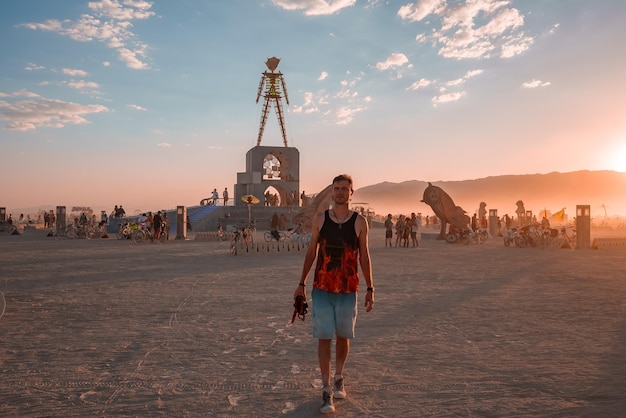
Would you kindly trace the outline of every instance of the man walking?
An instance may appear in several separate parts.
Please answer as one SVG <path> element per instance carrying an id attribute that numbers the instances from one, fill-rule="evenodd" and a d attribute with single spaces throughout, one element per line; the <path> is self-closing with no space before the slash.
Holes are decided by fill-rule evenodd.
<path id="1" fill-rule="evenodd" d="M 343 371 L 349 353 L 350 341 L 353 337 L 357 314 L 357 293 L 359 285 L 358 265 L 360 264 L 366 285 L 365 306 L 367 312 L 372 310 L 374 303 L 374 290 L 368 241 L 368 227 L 365 217 L 349 209 L 349 203 L 353 190 L 352 178 L 346 173 L 333 178 L 331 199 L 334 207 L 316 215 L 312 222 L 311 242 L 305 257 L 300 282 L 294 294 L 294 299 L 301 295 L 306 300 L 305 288 L 307 277 L 317 257 L 317 262 L 314 272 L 312 296 L 312 307 L 313 337 L 318 339 L 318 355 L 323 384 L 321 413 L 331 413 L 335 411 L 334 398 L 342 399 L 347 397 L 344 382 Z M 331 388 L 331 344 L 334 335 L 336 339 L 336 353 L 335 376 Z"/>

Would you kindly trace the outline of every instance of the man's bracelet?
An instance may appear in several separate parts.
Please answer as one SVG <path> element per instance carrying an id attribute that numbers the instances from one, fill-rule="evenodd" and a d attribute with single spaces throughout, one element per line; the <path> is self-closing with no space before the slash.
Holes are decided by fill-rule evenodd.
<path id="1" fill-rule="evenodd" d="M 306 286 L 304 282 L 299 283 L 299 286 L 305 287 Z"/>
<path id="2" fill-rule="evenodd" d="M 369 291 L 374 292 L 374 287 L 368 287 L 367 289 L 368 293 Z"/>

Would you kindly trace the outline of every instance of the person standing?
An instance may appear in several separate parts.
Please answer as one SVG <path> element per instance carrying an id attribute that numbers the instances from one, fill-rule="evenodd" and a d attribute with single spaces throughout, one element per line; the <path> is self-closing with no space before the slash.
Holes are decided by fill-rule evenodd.
<path id="1" fill-rule="evenodd" d="M 225 188 L 223 192 L 223 196 L 224 206 L 226 206 L 229 198 L 229 196 L 227 188 Z"/>
<path id="2" fill-rule="evenodd" d="M 395 245 L 396 247 L 401 246 L 404 234 L 405 226 L 405 219 L 404 215 L 400 215 L 396 223 L 396 241 Z"/>
<path id="3" fill-rule="evenodd" d="M 219 195 L 215 187 L 214 189 L 211 196 L 214 207 L 216 205 L 219 198 Z"/>
<path id="4" fill-rule="evenodd" d="M 392 247 L 393 229 L 394 224 L 393 223 L 392 218 L 392 214 L 388 214 L 386 219 L 384 223 L 385 231 L 385 247 L 388 247 L 386 246 Z"/>
<path id="5" fill-rule="evenodd" d="M 161 211 L 158 211 L 153 217 L 153 242 L 155 243 L 159 243 L 160 241 L 161 230 L 162 222 Z"/>
<path id="6" fill-rule="evenodd" d="M 312 229 L 311 242 L 305 255 L 300 282 L 294 293 L 294 299 L 300 296 L 306 300 L 306 281 L 313 264 L 318 259 L 314 271 L 312 295 L 312 311 L 313 337 L 318 339 L 318 356 L 323 386 L 321 413 L 331 413 L 335 411 L 334 398 L 342 399 L 347 397 L 343 374 L 350 347 L 350 341 L 354 336 L 357 313 L 357 294 L 360 280 L 358 272 L 359 263 L 367 289 L 365 297 L 365 308 L 368 313 L 374 308 L 374 287 L 368 241 L 368 227 L 365 217 L 349 209 L 349 203 L 353 190 L 353 181 L 350 175 L 342 174 L 333 179 L 331 196 L 333 208 L 317 214 L 312 221 Z M 334 381 L 331 389 L 331 344 L 334 335 L 336 339 L 335 352 L 336 358 Z"/>
<path id="7" fill-rule="evenodd" d="M 420 218 L 415 215 L 417 214 L 413 213 L 411 215 L 411 225 L 410 238 L 411 236 L 412 247 L 419 247 L 419 242 L 417 238 L 417 235 L 420 223 Z"/>

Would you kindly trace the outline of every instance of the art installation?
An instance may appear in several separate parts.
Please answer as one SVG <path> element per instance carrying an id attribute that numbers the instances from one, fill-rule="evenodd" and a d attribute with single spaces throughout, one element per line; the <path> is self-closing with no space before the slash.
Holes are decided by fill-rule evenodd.
<path id="1" fill-rule="evenodd" d="M 317 194 L 315 196 L 311 202 L 305 206 L 301 208 L 297 215 L 294 216 L 293 223 L 298 225 L 302 225 L 308 231 L 310 231 L 313 219 L 316 214 L 323 211 L 329 207 L 331 201 L 332 185 L 329 185 Z"/>
<path id="2" fill-rule="evenodd" d="M 429 182 L 427 187 L 424 192 L 422 201 L 431 207 L 436 216 L 441 220 L 441 229 L 437 240 L 445 240 L 446 227 L 448 223 L 461 230 L 468 228 L 470 222 L 470 218 L 460 206 L 456 206 L 454 202 L 450 196 L 438 186 L 434 186 Z"/>
<path id="3" fill-rule="evenodd" d="M 281 72 L 274 72 L 281 60 L 276 57 L 270 57 L 266 62 L 266 66 L 271 71 L 265 71 L 262 76 L 259 86 L 256 102 L 258 103 L 261 96 L 264 97 L 263 113 L 261 119 L 260 127 L 257 142 L 257 147 L 261 142 L 270 106 L 273 105 L 276 111 L 285 147 L 289 146 L 288 145 L 281 99 L 282 98 L 281 87 L 284 94 L 285 101 L 289 106 L 289 101 L 285 81 Z"/>

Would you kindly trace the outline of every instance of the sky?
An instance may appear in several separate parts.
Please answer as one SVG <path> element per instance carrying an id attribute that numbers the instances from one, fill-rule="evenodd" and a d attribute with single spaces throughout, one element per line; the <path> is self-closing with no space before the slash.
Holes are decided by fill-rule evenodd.
<path id="1" fill-rule="evenodd" d="M 382 182 L 466 180 L 500 175 L 600 170 L 626 171 L 626 24 L 626 3 L 622 0 L 453 0 L 384 1 L 380 0 L 180 0 L 176 1 L 116 0 L 84 1 L 21 0 L 0 2 L 0 180 L 0 207 L 17 208 L 47 205 L 106 207 L 122 204 L 131 211 L 196 205 L 215 188 L 232 190 L 239 172 L 245 172 L 245 153 L 257 144 L 263 101 L 255 102 L 267 58 L 278 56 L 290 104 L 282 100 L 289 146 L 300 151 L 300 188 L 309 194 L 320 192 L 339 172 L 352 174 L 357 188 Z M 269 113 L 261 145 L 284 145 L 275 111 Z"/>

